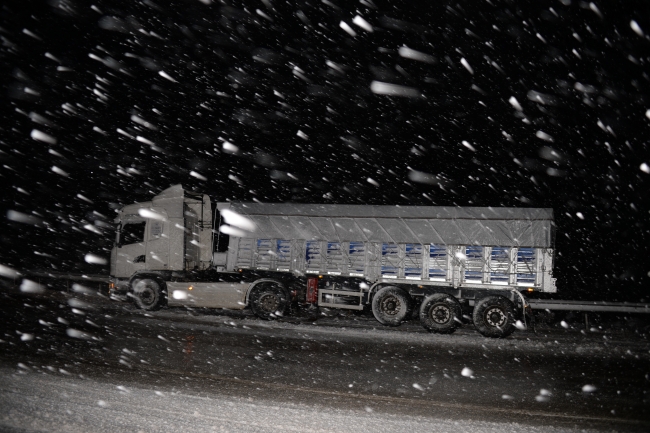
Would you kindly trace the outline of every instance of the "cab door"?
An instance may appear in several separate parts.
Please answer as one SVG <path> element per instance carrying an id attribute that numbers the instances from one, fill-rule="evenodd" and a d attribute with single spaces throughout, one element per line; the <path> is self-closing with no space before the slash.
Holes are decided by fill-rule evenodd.
<path id="1" fill-rule="evenodd" d="M 119 234 L 116 252 L 116 277 L 130 277 L 135 272 L 145 268 L 146 254 L 145 234 L 146 220 L 135 220 L 131 221 L 123 222 L 119 230 Z"/>
<path id="2" fill-rule="evenodd" d="M 169 265 L 169 239 L 170 225 L 167 220 L 149 219 L 147 222 L 147 233 L 145 234 L 146 244 L 146 270 L 167 270 Z M 156 209 L 156 212 L 166 217 L 165 211 Z"/>

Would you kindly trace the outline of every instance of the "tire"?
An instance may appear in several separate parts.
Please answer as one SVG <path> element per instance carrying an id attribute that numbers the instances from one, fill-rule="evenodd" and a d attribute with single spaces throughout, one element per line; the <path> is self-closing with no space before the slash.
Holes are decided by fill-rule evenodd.
<path id="1" fill-rule="evenodd" d="M 377 321 L 382 324 L 388 326 L 398 326 L 412 315 L 412 300 L 406 292 L 398 287 L 389 286 L 380 289 L 374 296 L 372 300 L 372 311 Z"/>
<path id="2" fill-rule="evenodd" d="M 164 304 L 165 298 L 160 284 L 153 279 L 145 278 L 134 282 L 132 289 L 134 302 L 139 309 L 150 311 L 157 310 Z"/>
<path id="3" fill-rule="evenodd" d="M 287 309 L 289 302 L 289 296 L 283 288 L 277 284 L 273 283 L 263 283 L 255 286 L 252 290 L 249 296 L 249 304 L 254 314 L 258 317 L 264 320 L 271 320 L 283 315 Z"/>
<path id="4" fill-rule="evenodd" d="M 484 336 L 492 338 L 504 338 L 511 334 L 515 329 L 514 305 L 507 299 L 501 296 L 488 296 L 478 301 L 473 310 L 473 322 L 478 331 Z"/>
<path id="5" fill-rule="evenodd" d="M 454 332 L 462 322 L 462 309 L 460 303 L 452 296 L 445 294 L 439 293 L 426 297 L 421 305 L 419 315 L 422 326 L 430 332 L 444 334 L 450 334 Z"/>

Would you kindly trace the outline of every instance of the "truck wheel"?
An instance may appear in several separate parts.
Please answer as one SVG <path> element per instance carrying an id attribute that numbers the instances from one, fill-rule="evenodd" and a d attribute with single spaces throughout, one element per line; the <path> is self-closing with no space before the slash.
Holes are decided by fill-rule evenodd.
<path id="1" fill-rule="evenodd" d="M 454 332 L 461 323 L 462 313 L 461 305 L 454 297 L 442 293 L 438 293 L 425 298 L 420 308 L 420 320 L 423 327 L 433 333 L 449 334 Z"/>
<path id="2" fill-rule="evenodd" d="M 412 301 L 409 295 L 403 290 L 397 287 L 389 286 L 380 289 L 374 296 L 372 302 L 372 311 L 377 321 L 384 325 L 391 326 L 398 326 L 410 316 L 412 312 Z"/>
<path id="3" fill-rule="evenodd" d="M 283 315 L 289 303 L 289 299 L 283 288 L 275 284 L 259 284 L 254 287 L 251 292 L 249 298 L 249 302 L 252 312 L 258 317 L 265 320 L 270 320 Z"/>
<path id="4" fill-rule="evenodd" d="M 144 279 L 136 281 L 132 288 L 134 301 L 137 307 L 141 309 L 150 311 L 159 309 L 162 305 L 164 300 L 164 296 L 159 283 L 152 279 Z"/>
<path id="5" fill-rule="evenodd" d="M 480 300 L 475 306 L 473 312 L 473 322 L 478 331 L 484 336 L 494 338 L 504 338 L 511 334 L 515 329 L 514 306 L 508 299 L 500 296 L 489 296 Z"/>

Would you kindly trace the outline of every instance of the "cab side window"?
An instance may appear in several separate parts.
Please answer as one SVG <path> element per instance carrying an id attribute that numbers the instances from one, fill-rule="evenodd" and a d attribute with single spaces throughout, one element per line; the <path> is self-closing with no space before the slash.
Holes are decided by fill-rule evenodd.
<path id="1" fill-rule="evenodd" d="M 135 223 L 128 223 L 122 226 L 120 240 L 120 244 L 125 245 L 139 243 L 143 242 L 144 238 L 146 222 L 139 222 Z"/>
<path id="2" fill-rule="evenodd" d="M 214 252 L 220 252 L 218 253 L 226 252 L 228 251 L 229 241 L 229 235 L 219 232 L 216 242 L 214 246 Z"/>

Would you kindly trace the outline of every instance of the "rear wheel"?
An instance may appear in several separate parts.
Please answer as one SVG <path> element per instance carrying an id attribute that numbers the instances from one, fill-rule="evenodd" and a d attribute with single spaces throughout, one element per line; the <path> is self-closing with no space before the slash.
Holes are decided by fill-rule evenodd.
<path id="1" fill-rule="evenodd" d="M 438 293 L 425 298 L 420 308 L 420 320 L 423 327 L 431 332 L 445 334 L 453 333 L 461 323 L 462 311 L 460 303 L 453 297 L 446 294 Z"/>
<path id="2" fill-rule="evenodd" d="M 141 309 L 150 311 L 159 309 L 164 304 L 164 295 L 160 284 L 156 280 L 146 278 L 144 279 L 138 280 L 133 284 L 132 289 L 134 301 L 136 306 Z"/>
<path id="3" fill-rule="evenodd" d="M 506 298 L 499 296 L 489 296 L 478 301 L 474 308 L 473 315 L 473 322 L 479 332 L 486 337 L 497 338 L 503 338 L 508 336 L 515 330 L 514 305 Z"/>
<path id="4" fill-rule="evenodd" d="M 263 283 L 255 286 L 252 290 L 249 297 L 249 303 L 254 314 L 258 317 L 265 320 L 270 320 L 278 317 L 284 315 L 289 303 L 289 298 L 285 290 L 277 284 L 273 283 Z"/>
<path id="5" fill-rule="evenodd" d="M 397 287 L 388 286 L 380 289 L 374 296 L 372 302 L 372 310 L 375 317 L 381 324 L 389 326 L 398 326 L 404 321 L 409 318 L 412 312 L 412 300 L 408 294 L 403 290 Z"/>

